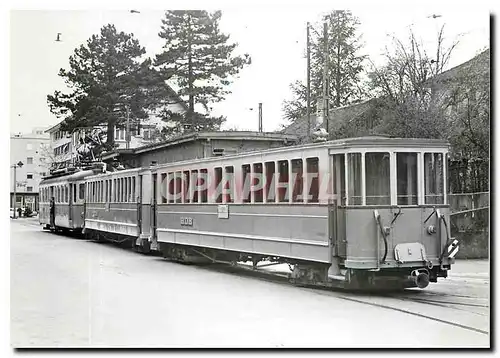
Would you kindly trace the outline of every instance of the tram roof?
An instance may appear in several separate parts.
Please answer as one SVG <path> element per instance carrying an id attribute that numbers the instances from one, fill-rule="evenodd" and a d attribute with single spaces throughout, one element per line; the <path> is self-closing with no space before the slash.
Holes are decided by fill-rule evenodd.
<path id="1" fill-rule="evenodd" d="M 449 144 L 446 140 L 436 139 L 410 138 L 395 138 L 377 135 L 378 136 L 369 136 L 340 139 L 322 142 L 297 145 L 255 151 L 241 152 L 235 154 L 203 158 L 196 158 L 185 160 L 160 164 L 149 167 L 152 168 L 158 168 L 180 164 L 188 164 L 195 163 L 199 161 L 212 161 L 233 159 L 265 154 L 282 153 L 286 153 L 308 149 L 322 148 L 327 149 L 362 148 L 413 148 L 417 149 L 426 148 L 448 148 Z"/>
<path id="2" fill-rule="evenodd" d="M 39 185 L 45 185 L 63 182 L 74 181 L 80 180 L 92 175 L 96 173 L 94 170 L 88 169 L 90 170 L 85 170 L 66 175 L 55 176 L 49 177 L 42 179 L 42 180 Z"/>

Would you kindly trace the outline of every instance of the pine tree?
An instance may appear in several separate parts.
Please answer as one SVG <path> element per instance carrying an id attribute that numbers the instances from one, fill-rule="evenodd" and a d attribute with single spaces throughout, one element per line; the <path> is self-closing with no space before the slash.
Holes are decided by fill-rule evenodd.
<path id="1" fill-rule="evenodd" d="M 94 35 L 87 41 L 86 45 L 81 45 L 69 59 L 70 70 L 61 69 L 59 74 L 65 81 L 70 90 L 69 94 L 57 91 L 47 97 L 50 110 L 58 117 L 64 119 L 61 130 L 70 132 L 75 129 L 80 128 L 102 126 L 106 127 L 106 144 L 101 150 L 114 148 L 114 127 L 123 128 L 126 121 L 127 115 L 136 120 L 147 117 L 146 109 L 153 105 L 155 96 L 151 95 L 160 93 L 161 83 L 159 77 L 152 68 L 151 60 L 142 60 L 145 50 L 132 35 L 122 32 L 118 33 L 114 25 L 109 24 L 102 28 L 99 35 Z"/>
<path id="2" fill-rule="evenodd" d="M 364 92 L 360 82 L 360 76 L 363 70 L 363 62 L 367 56 L 358 54 L 362 47 L 360 36 L 356 35 L 360 22 L 350 11 L 336 10 L 324 16 L 323 22 L 327 22 L 328 26 L 327 40 L 328 44 L 327 96 L 328 108 L 333 108 L 343 106 L 360 99 Z M 311 67 L 310 102 L 311 114 L 317 110 L 318 102 L 322 101 L 324 55 L 323 26 L 315 26 L 317 30 L 312 28 L 310 33 L 311 39 Z M 284 101 L 283 106 L 284 118 L 293 121 L 306 115 L 306 86 L 305 81 L 297 81 L 290 85 L 292 91 L 293 100 Z"/>
<path id="3" fill-rule="evenodd" d="M 197 112 L 196 105 L 201 105 L 207 113 L 211 111 L 210 104 L 222 101 L 230 91 L 226 89 L 233 79 L 245 65 L 250 63 L 250 58 L 247 53 L 243 56 L 231 56 L 237 45 L 237 43 L 228 44 L 229 36 L 222 33 L 219 27 L 221 11 L 210 13 L 201 10 L 191 11 L 166 11 L 159 36 L 166 41 L 162 52 L 156 56 L 155 64 L 165 80 L 173 80 L 179 89 L 178 91 L 181 98 L 186 99 L 189 108 L 185 116 L 165 116 L 168 120 L 175 123 L 174 130 L 178 130 L 182 127 L 189 127 L 191 131 L 218 129 L 223 121 L 223 117 L 216 118 Z"/>

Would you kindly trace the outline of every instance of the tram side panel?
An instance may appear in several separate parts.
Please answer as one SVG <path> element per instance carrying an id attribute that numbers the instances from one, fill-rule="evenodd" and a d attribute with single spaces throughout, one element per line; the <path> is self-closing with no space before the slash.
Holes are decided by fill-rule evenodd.
<path id="1" fill-rule="evenodd" d="M 169 243 L 196 246 L 251 254 L 276 256 L 314 262 L 331 263 L 331 252 L 328 236 L 328 211 L 327 206 L 314 205 L 292 205 L 210 204 L 200 205 L 194 204 L 159 204 L 157 212 L 158 222 L 157 234 L 159 243 Z"/>
<path id="2" fill-rule="evenodd" d="M 90 202 L 92 203 L 87 203 L 85 225 L 86 229 L 101 231 L 116 234 L 137 237 L 138 235 L 137 218 L 137 208 L 136 203 L 98 203 Z"/>

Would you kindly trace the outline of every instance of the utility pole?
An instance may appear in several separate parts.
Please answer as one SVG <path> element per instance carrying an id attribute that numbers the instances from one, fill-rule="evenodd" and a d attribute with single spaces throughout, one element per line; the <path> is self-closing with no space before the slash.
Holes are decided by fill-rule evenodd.
<path id="1" fill-rule="evenodd" d="M 262 113 L 262 103 L 260 103 L 258 104 L 259 108 L 259 114 L 258 112 L 259 116 L 259 132 L 262 132 L 263 130 Z"/>
<path id="2" fill-rule="evenodd" d="M 307 119 L 308 127 L 307 138 L 310 142 L 311 130 L 310 106 L 310 42 L 309 27 L 310 25 L 308 21 L 307 23 L 307 42 L 306 40 L 307 46 L 307 90 L 306 94 L 307 108 Z"/>
<path id="3" fill-rule="evenodd" d="M 323 53 L 324 57 L 323 72 L 323 105 L 322 112 L 323 118 L 325 125 L 325 129 L 328 133 L 328 111 L 327 106 L 328 108 L 327 91 L 327 80 L 328 58 L 328 36 L 327 38 L 328 27 L 327 22 L 324 22 L 324 49 Z"/>
<path id="4" fill-rule="evenodd" d="M 13 180 L 14 182 L 13 195 L 13 219 L 16 219 L 16 202 L 17 204 L 16 197 L 17 182 L 16 175 L 16 171 L 17 167 L 22 167 L 23 165 L 23 164 L 20 160 L 19 162 L 11 166 L 14 170 Z"/>

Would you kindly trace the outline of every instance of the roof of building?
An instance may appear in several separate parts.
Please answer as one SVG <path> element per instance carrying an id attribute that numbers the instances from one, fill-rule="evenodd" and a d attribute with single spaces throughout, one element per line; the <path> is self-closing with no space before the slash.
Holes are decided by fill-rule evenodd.
<path id="1" fill-rule="evenodd" d="M 345 121 L 354 119 L 367 113 L 379 103 L 380 103 L 379 98 L 371 98 L 358 103 L 336 108 L 330 109 L 329 117 L 329 128 L 330 130 L 333 123 L 344 123 Z M 490 49 L 487 49 L 468 61 L 452 68 L 436 76 L 428 81 L 442 82 L 446 82 L 453 78 L 457 78 L 461 73 L 468 72 L 473 67 L 486 62 L 489 66 L 490 56 Z M 306 115 L 294 121 L 283 130 L 282 133 L 287 134 L 292 134 L 296 135 L 300 138 L 304 138 L 307 134 L 308 125 Z M 313 132 L 319 126 L 325 126 L 317 123 L 317 115 L 311 113 L 311 131 Z"/>
<path id="2" fill-rule="evenodd" d="M 486 64 L 489 69 L 490 55 L 490 48 L 482 52 L 471 59 L 440 74 L 432 78 L 431 81 L 436 82 L 442 82 L 459 77 L 462 73 L 468 73 L 470 69 L 477 67 L 478 65 L 482 63 Z"/>
<path id="3" fill-rule="evenodd" d="M 219 139 L 239 141 L 245 140 L 260 141 L 288 142 L 295 143 L 298 137 L 294 135 L 272 132 L 233 131 L 221 131 L 217 132 L 201 132 L 184 134 L 168 140 L 139 147 L 132 149 L 116 149 L 102 155 L 103 160 L 111 158 L 121 154 L 135 154 L 148 152 L 178 145 L 183 143 L 196 141 L 199 140 L 215 140 Z"/>

